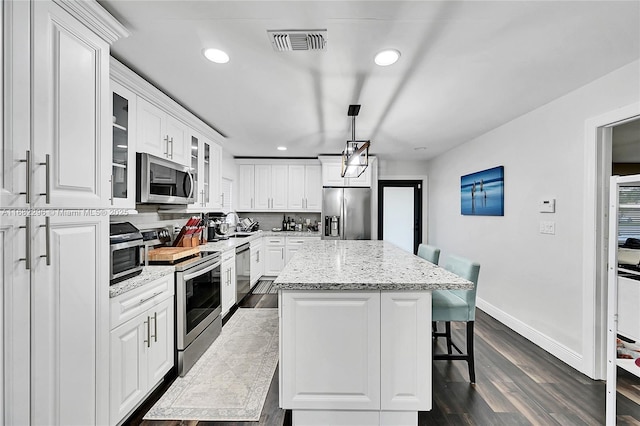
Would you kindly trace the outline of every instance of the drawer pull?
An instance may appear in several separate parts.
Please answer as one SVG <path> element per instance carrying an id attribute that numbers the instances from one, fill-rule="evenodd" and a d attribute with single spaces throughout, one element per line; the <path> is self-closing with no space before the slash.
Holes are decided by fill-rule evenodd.
<path id="1" fill-rule="evenodd" d="M 163 292 L 157 292 L 152 295 L 146 298 L 142 299 L 140 299 L 139 303 L 140 305 L 147 301 L 152 299 L 157 296 L 161 294 Z"/>

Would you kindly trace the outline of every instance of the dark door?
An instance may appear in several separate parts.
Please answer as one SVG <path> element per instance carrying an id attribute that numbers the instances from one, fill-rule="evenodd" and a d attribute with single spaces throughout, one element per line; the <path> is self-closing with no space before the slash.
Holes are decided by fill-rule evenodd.
<path id="1" fill-rule="evenodd" d="M 380 180 L 378 184 L 378 239 L 388 241 L 406 250 L 415 254 L 421 241 L 422 229 L 422 181 L 396 180 Z"/>

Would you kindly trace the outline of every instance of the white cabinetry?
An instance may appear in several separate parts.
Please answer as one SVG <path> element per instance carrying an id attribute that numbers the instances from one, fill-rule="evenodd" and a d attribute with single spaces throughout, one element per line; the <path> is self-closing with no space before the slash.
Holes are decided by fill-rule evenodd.
<path id="1" fill-rule="evenodd" d="M 184 165 L 190 165 L 190 150 L 189 129 L 185 124 L 170 115 L 162 109 L 153 104 L 142 97 L 138 97 L 137 103 L 138 135 L 138 147 L 139 151 L 149 153 L 160 157 L 169 159 Z"/>
<path id="2" fill-rule="evenodd" d="M 191 165 L 191 169 L 196 172 L 195 187 L 195 203 L 188 206 L 188 210 L 194 210 L 201 211 L 204 209 L 208 211 L 221 210 L 222 206 L 222 195 L 220 186 L 221 178 L 221 147 L 202 136 L 197 134 L 190 135 L 191 145 L 190 149 Z"/>
<path id="3" fill-rule="evenodd" d="M 235 252 L 233 249 L 227 251 L 222 254 L 221 275 L 221 280 L 222 316 L 226 315 L 236 302 L 236 273 Z"/>
<path id="4" fill-rule="evenodd" d="M 277 276 L 284 267 L 285 263 L 285 236 L 279 237 L 268 236 L 264 238 L 265 256 L 264 276 Z"/>
<path id="5" fill-rule="evenodd" d="M 172 274 L 151 282 L 129 292 L 111 299 L 110 398 L 110 425 L 117 424 L 136 408 L 163 378 L 174 365 L 174 279 Z"/>
<path id="6" fill-rule="evenodd" d="M 111 106 L 109 83 L 109 43 L 60 5 L 50 1 L 31 2 L 2 2 L 3 10 L 7 12 L 5 32 L 10 49 L 4 52 L 3 68 L 7 73 L 4 97 L 6 127 L 8 134 L 3 141 L 3 184 L 1 201 L 3 207 L 76 208 L 108 207 L 110 195 L 111 153 Z"/>
<path id="7" fill-rule="evenodd" d="M 280 403 L 282 408 L 294 410 L 294 420 L 307 424 L 346 424 L 344 419 L 350 419 L 351 424 L 404 424 L 407 419 L 417 425 L 417 411 L 431 409 L 431 363 L 423 361 L 431 359 L 431 292 L 309 291 L 284 290 L 280 292 L 281 315 L 280 320 L 281 337 L 280 370 Z"/>
<path id="8" fill-rule="evenodd" d="M 86 424 L 107 424 L 109 419 L 109 336 L 108 295 L 109 257 L 108 248 L 109 222 L 107 216 L 62 216 L 59 209 L 92 209 L 109 207 L 110 191 L 112 132 L 111 92 L 109 82 L 109 44 L 128 32 L 96 2 L 2 1 L 3 51 L 3 126 L 6 132 L 2 144 L 0 203 L 2 207 L 38 207 L 38 217 L 3 217 L 0 226 L 2 237 L 0 274 L 2 278 L 3 358 L 1 424 Z"/>
<path id="9" fill-rule="evenodd" d="M 253 159 L 255 160 L 238 159 L 238 203 L 237 210 L 242 212 L 255 211 L 301 212 L 306 211 L 320 212 L 322 207 L 322 169 L 316 160 Z"/>
<path id="10" fill-rule="evenodd" d="M 242 164 L 238 165 L 239 187 L 238 210 L 243 211 L 265 211 L 274 210 L 281 211 L 287 209 L 287 189 L 288 169 L 287 165 L 254 164 Z"/>
<path id="11" fill-rule="evenodd" d="M 110 181 L 111 185 L 111 205 L 117 207 L 135 209 L 135 186 L 136 174 L 135 170 L 136 162 L 135 156 L 136 148 L 135 144 L 136 126 L 136 107 L 137 95 L 116 82 L 111 81 L 113 122 L 112 123 L 112 168 Z"/>
<path id="12" fill-rule="evenodd" d="M 330 187 L 334 186 L 341 187 L 372 187 L 372 180 L 373 170 L 376 166 L 375 157 L 369 157 L 369 165 L 362 174 L 362 175 L 356 178 L 342 178 L 341 175 L 342 169 L 340 157 L 322 157 L 321 155 L 320 160 L 322 164 L 322 186 L 326 186 Z"/>
<path id="13" fill-rule="evenodd" d="M 258 281 L 262 276 L 264 272 L 264 254 L 262 238 L 258 238 L 250 242 L 250 286 L 253 287 Z"/>
<path id="14" fill-rule="evenodd" d="M 0 268 L 3 276 L 5 332 L 3 342 L 5 358 L 3 383 L 5 424 L 105 424 L 108 417 L 108 217 L 61 217 L 55 216 L 31 218 L 3 218 L 0 230 L 2 237 L 1 257 L 5 268 Z"/>
<path id="15" fill-rule="evenodd" d="M 240 211 L 249 211 L 254 209 L 255 177 L 255 172 L 254 165 L 244 164 L 240 164 L 238 167 L 238 204 L 237 209 Z"/>
<path id="16" fill-rule="evenodd" d="M 288 209 L 299 211 L 321 211 L 322 205 L 322 176 L 321 166 L 317 165 L 289 165 L 288 198 Z"/>

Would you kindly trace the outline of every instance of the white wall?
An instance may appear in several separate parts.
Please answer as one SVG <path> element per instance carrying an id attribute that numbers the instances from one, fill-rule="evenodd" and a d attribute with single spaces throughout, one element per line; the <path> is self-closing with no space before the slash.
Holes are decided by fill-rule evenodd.
<path id="1" fill-rule="evenodd" d="M 442 247 L 442 257 L 453 252 L 481 262 L 478 294 L 479 306 L 581 371 L 585 371 L 580 362 L 584 352 L 594 348 L 583 348 L 582 335 L 583 295 L 582 264 L 585 133 L 585 120 L 640 100 L 640 65 L 636 61 L 536 110 L 518 118 L 430 161 L 428 165 L 429 187 L 429 243 Z M 503 164 L 505 173 L 505 217 L 475 217 L 460 215 L 460 176 Z M 556 198 L 556 214 L 539 213 L 538 202 L 544 198 Z M 556 235 L 539 234 L 539 224 L 542 220 L 555 222 Z"/>

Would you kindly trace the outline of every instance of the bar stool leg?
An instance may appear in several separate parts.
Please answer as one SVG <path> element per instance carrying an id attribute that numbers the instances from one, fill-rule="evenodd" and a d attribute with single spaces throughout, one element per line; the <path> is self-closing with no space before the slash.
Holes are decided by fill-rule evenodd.
<path id="1" fill-rule="evenodd" d="M 468 321 L 466 326 L 467 348 L 467 359 L 469 371 L 470 383 L 476 383 L 475 373 L 474 350 L 474 321 Z"/>

